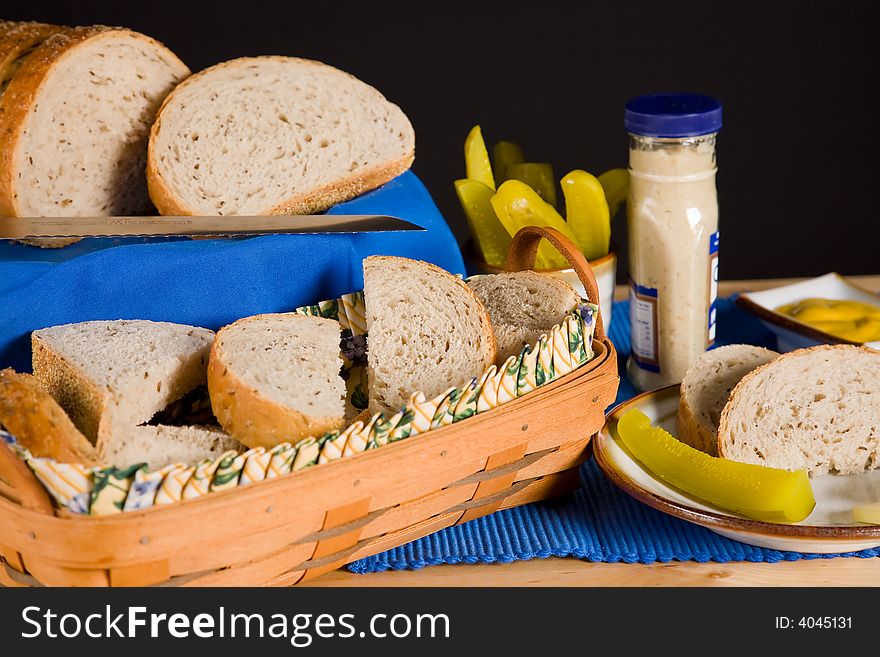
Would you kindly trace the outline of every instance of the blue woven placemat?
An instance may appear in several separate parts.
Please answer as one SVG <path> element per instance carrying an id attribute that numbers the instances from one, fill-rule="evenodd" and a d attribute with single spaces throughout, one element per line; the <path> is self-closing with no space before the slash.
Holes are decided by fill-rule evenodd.
<path id="1" fill-rule="evenodd" d="M 351 563 L 348 568 L 357 573 L 419 568 L 429 565 L 465 563 L 500 563 L 553 556 L 578 558 L 596 562 L 644 563 L 677 561 L 718 562 L 740 561 L 771 562 L 844 556 L 871 557 L 880 556 L 880 548 L 839 555 L 822 555 L 777 551 L 748 545 L 722 537 L 704 528 L 664 514 L 638 502 L 612 485 L 592 460 L 582 466 L 582 487 L 575 493 L 556 499 L 501 511 L 458 526 L 448 528 L 394 549 Z M 719 301 L 718 344 L 748 343 L 775 348 L 775 338 L 754 319 L 741 311 L 727 298 Z M 630 350 L 628 302 L 615 304 L 610 336 L 620 356 L 619 365 L 624 364 Z M 636 394 L 622 367 L 618 403 Z"/>

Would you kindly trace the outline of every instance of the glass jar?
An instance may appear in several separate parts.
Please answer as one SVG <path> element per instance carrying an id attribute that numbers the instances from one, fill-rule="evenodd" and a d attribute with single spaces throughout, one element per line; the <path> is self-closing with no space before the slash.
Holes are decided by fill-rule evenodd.
<path id="1" fill-rule="evenodd" d="M 715 146 L 717 133 L 721 126 L 721 104 L 710 97 L 691 94 L 654 94 L 636 98 L 626 103 L 625 126 L 630 136 L 629 164 L 630 188 L 627 207 L 630 274 L 630 308 L 632 355 L 628 364 L 628 375 L 638 389 L 646 390 L 680 382 L 690 364 L 714 342 L 715 336 L 719 241 Z"/>

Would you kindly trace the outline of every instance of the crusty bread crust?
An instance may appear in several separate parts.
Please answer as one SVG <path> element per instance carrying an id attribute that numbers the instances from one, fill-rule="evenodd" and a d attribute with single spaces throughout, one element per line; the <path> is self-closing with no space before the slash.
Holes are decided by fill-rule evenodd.
<path id="1" fill-rule="evenodd" d="M 27 53 L 27 51 L 41 43 L 54 34 L 66 31 L 65 27 L 40 23 L 23 23 L 6 30 L 0 29 L 0 90 L 2 90 L 2 84 L 9 79 L 18 59 Z"/>
<path id="2" fill-rule="evenodd" d="M 413 150 L 404 157 L 335 181 L 308 194 L 299 195 L 286 200 L 269 211 L 270 215 L 292 215 L 317 213 L 383 185 L 409 169 L 416 155 Z M 197 213 L 171 190 L 161 173 L 156 154 L 156 143 L 161 130 L 163 109 L 172 102 L 177 94 L 191 84 L 197 83 L 200 78 L 226 68 L 234 67 L 254 58 L 247 57 L 235 59 L 212 66 L 191 76 L 182 82 L 165 98 L 158 112 L 150 134 L 146 172 L 150 198 L 162 216 L 192 216 Z M 315 66 L 326 66 L 322 63 L 298 58 L 279 56 L 264 56 L 259 59 L 291 60 Z"/>
<path id="3" fill-rule="evenodd" d="M 19 142 L 23 135 L 27 117 L 37 101 L 43 84 L 54 66 L 73 51 L 80 44 L 90 39 L 121 32 L 133 36 L 158 48 L 165 48 L 162 44 L 148 36 L 121 27 L 91 26 L 74 28 L 50 36 L 24 61 L 0 99 L 0 215 L 18 216 L 15 188 L 16 172 L 14 165 Z"/>
<path id="4" fill-rule="evenodd" d="M 250 448 L 261 447 L 269 448 L 286 441 L 292 443 L 306 437 L 318 437 L 330 431 L 343 428 L 345 417 L 327 417 L 309 416 L 296 409 L 267 399 L 256 390 L 241 380 L 228 366 L 223 349 L 224 330 L 261 319 L 267 315 L 258 315 L 241 319 L 219 330 L 216 335 L 210 351 L 207 374 L 208 388 L 213 411 L 221 427 L 232 436 Z"/>
<path id="5" fill-rule="evenodd" d="M 30 375 L 17 373 L 10 369 L 0 370 L 0 425 L 12 434 L 22 446 L 28 449 L 33 456 L 52 458 L 61 462 L 79 463 L 91 466 L 97 463 L 95 448 L 80 432 L 49 393 Z"/>
<path id="6" fill-rule="evenodd" d="M 851 350 L 858 350 L 872 354 L 880 355 L 880 351 L 875 350 L 864 346 L 835 344 L 837 345 L 823 345 L 797 350 L 783 354 L 769 363 L 761 366 L 747 374 L 733 389 L 721 415 L 716 445 L 718 455 L 727 458 L 729 454 L 724 436 L 729 435 L 729 412 L 736 405 L 743 390 L 753 378 L 760 376 L 766 368 L 779 366 L 779 364 L 808 352 Z"/>

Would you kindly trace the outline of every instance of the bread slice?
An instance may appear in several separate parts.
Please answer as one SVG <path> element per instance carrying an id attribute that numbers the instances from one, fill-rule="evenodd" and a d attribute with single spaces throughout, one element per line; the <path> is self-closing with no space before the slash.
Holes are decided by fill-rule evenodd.
<path id="1" fill-rule="evenodd" d="M 105 456 L 105 463 L 122 468 L 138 463 L 146 463 L 148 470 L 154 470 L 173 463 L 182 463 L 191 465 L 205 459 L 214 460 L 228 450 L 241 452 L 245 449 L 243 445 L 217 427 L 199 426 L 186 426 L 149 425 L 130 427 L 119 433 Z"/>
<path id="2" fill-rule="evenodd" d="M 170 50 L 147 36 L 121 28 L 95 26 L 78 28 L 52 35 L 25 58 L 0 98 L 0 216 L 65 216 L 138 214 L 149 210 L 150 204 L 144 174 L 149 130 L 159 106 L 173 86 L 189 74 L 188 69 Z"/>
<path id="3" fill-rule="evenodd" d="M 205 69 L 177 87 L 163 103 L 150 137 L 147 173 L 151 198 L 162 215 L 244 215 L 305 214 L 320 211 L 383 184 L 408 169 L 414 158 L 414 132 L 408 119 L 397 106 L 387 101 L 377 90 L 346 73 L 319 62 L 288 57 L 268 56 L 236 59 Z"/>
<path id="4" fill-rule="evenodd" d="M 27 57 L 50 36 L 67 30 L 63 27 L 49 24 L 26 22 L 24 23 L 15 23 L 8 27 L 4 28 L 0 25 L 0 95 L 4 92 L 12 78 Z"/>
<path id="5" fill-rule="evenodd" d="M 677 437 L 683 442 L 713 456 L 717 455 L 718 428 L 721 414 L 733 388 L 748 373 L 760 366 L 772 361 L 779 356 L 777 352 L 751 345 L 736 344 L 719 347 L 706 352 L 690 365 L 682 382 L 678 414 Z"/>
<path id="6" fill-rule="evenodd" d="M 578 294 L 570 284 L 556 277 L 531 271 L 520 271 L 473 277 L 467 281 L 489 312 L 498 349 L 497 364 L 503 363 L 509 356 L 519 354 L 525 344 L 533 344 L 545 333 L 564 320 L 565 316 L 576 307 L 579 300 Z"/>
<path id="7" fill-rule="evenodd" d="M 725 458 L 791 470 L 806 468 L 812 475 L 860 473 L 880 466 L 880 352 L 852 345 L 825 345 L 787 353 L 746 375 L 733 390 L 721 416 L 718 439 L 718 453 Z"/>
<path id="8" fill-rule="evenodd" d="M 214 334 L 209 330 L 186 325 L 140 320 L 116 320 L 112 321 L 91 321 L 45 328 L 32 333 L 33 364 L 34 376 L 58 402 L 88 439 L 96 444 L 101 459 L 115 449 L 113 442 L 115 434 L 148 421 L 158 412 L 196 387 L 205 384 L 208 355 Z"/>
<path id="9" fill-rule="evenodd" d="M 249 447 L 270 447 L 285 441 L 295 441 L 306 436 L 319 436 L 328 431 L 341 428 L 344 422 L 345 383 L 340 376 L 342 364 L 340 349 L 341 330 L 337 321 L 322 318 L 285 313 L 260 315 L 239 320 L 219 330 L 211 350 L 208 371 L 208 385 L 212 407 L 219 423 L 225 430 Z"/>
<path id="10" fill-rule="evenodd" d="M 367 334 L 368 382 L 371 411 L 393 414 L 407 402 L 412 394 L 421 391 L 430 399 L 450 386 L 459 386 L 482 374 L 496 359 L 496 345 L 488 312 L 474 291 L 460 279 L 429 263 L 399 257 L 375 256 L 363 260 Z"/>
<path id="11" fill-rule="evenodd" d="M 66 32 L 67 28 L 46 24 L 30 22 L 10 23 L 8 28 L 0 27 L 0 96 L 3 93 L 14 75 L 28 56 L 51 35 Z M 38 239 L 23 239 L 21 243 L 48 248 L 59 248 L 78 241 L 76 238 L 48 238 Z"/>
<path id="12" fill-rule="evenodd" d="M 10 369 L 0 370 L 0 427 L 12 434 L 22 446 L 28 449 L 33 456 L 52 458 L 62 462 L 80 463 L 86 465 L 96 465 L 97 456 L 95 448 L 74 425 L 63 410 L 45 389 L 30 375 L 17 373 Z"/>

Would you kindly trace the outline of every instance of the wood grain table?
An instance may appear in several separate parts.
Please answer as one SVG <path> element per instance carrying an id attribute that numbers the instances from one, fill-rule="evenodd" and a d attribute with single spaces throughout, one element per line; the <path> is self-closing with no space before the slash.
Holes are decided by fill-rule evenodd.
<path id="1" fill-rule="evenodd" d="M 449 565 L 431 566 L 415 571 L 398 571 L 360 575 L 341 570 L 331 572 L 310 582 L 308 586 L 422 587 L 443 586 L 451 587 L 472 586 L 880 586 L 880 558 L 846 558 L 802 560 L 792 562 L 768 563 L 735 562 L 726 564 L 712 563 L 678 562 L 647 564 L 619 564 L 590 563 L 571 558 L 550 558 L 489 565 Z M 773 280 L 723 281 L 719 284 L 719 295 L 724 296 L 743 291 L 764 289 L 794 282 L 798 279 Z M 851 280 L 870 290 L 880 291 L 880 276 L 852 276 Z M 626 286 L 618 286 L 614 299 L 626 299 Z"/>

